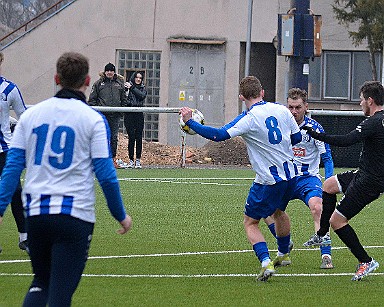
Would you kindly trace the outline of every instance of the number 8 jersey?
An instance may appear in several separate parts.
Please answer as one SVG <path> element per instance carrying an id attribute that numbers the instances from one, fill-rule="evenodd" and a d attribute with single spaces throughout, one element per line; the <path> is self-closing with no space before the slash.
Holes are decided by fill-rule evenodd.
<path id="1" fill-rule="evenodd" d="M 68 214 L 86 221 L 95 222 L 94 202 L 95 202 L 92 159 L 110 157 L 109 144 L 109 130 L 102 115 L 94 110 L 81 100 L 52 97 L 28 109 L 23 113 L 15 130 L 11 144 L 11 148 L 17 148 L 25 150 L 26 164 L 25 182 L 23 188 L 23 201 L 27 216 L 46 214 Z"/>
<path id="2" fill-rule="evenodd" d="M 247 144 L 248 155 L 253 168 L 256 173 L 255 182 L 267 185 L 272 185 L 283 180 L 289 180 L 297 175 L 297 168 L 293 161 L 294 159 L 291 141 L 291 135 L 300 132 L 299 128 L 293 116 L 285 106 L 275 103 L 262 101 L 253 105 L 249 111 L 242 113 L 230 123 L 224 126 L 231 137 L 241 136 Z"/>

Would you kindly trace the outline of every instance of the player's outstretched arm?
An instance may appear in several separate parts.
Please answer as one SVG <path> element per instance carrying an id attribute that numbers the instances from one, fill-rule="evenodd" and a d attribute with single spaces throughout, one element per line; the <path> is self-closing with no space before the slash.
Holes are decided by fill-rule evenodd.
<path id="1" fill-rule="evenodd" d="M 202 125 L 192 119 L 192 109 L 191 109 L 187 107 L 182 107 L 179 112 L 181 114 L 183 122 L 198 134 L 207 139 L 217 142 L 226 140 L 230 138 L 230 136 L 226 130 L 225 128 L 216 128 L 204 125 Z"/>
<path id="2" fill-rule="evenodd" d="M 306 130 L 309 135 L 314 138 L 318 140 L 322 141 L 331 145 L 342 147 L 346 147 L 362 141 L 363 136 L 361 132 L 360 134 L 357 129 L 354 130 L 345 135 L 329 135 L 325 133 L 320 133 L 316 131 L 311 127 L 307 126 L 304 126 L 300 129 Z"/>
<path id="3" fill-rule="evenodd" d="M 98 158 L 92 160 L 96 177 L 98 180 L 102 189 L 107 202 L 108 207 L 113 217 L 121 224 L 122 228 L 117 231 L 120 234 L 125 234 L 130 229 L 132 222 L 131 217 L 127 215 L 124 207 L 117 178 L 115 169 L 111 158 Z"/>

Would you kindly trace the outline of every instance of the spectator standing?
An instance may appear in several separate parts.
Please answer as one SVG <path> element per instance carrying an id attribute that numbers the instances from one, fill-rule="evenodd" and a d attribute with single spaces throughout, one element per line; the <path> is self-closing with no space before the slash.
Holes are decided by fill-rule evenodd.
<path id="1" fill-rule="evenodd" d="M 16 84 L 8 80 L 2 76 L 0 71 L 0 137 L 0 175 L 5 165 L 6 159 L 10 144 L 12 135 L 12 129 L 13 121 L 10 116 L 10 109 L 12 108 L 18 118 L 26 109 L 21 93 Z M 23 205 L 21 197 L 21 193 L 22 189 L 20 180 L 11 201 L 11 208 L 17 227 L 19 234 L 19 248 L 28 252 L 28 247 L 27 234 L 25 224 L 25 219 L 23 211 Z M 0 70 L 4 59 L 4 54 L 0 51 Z M 1 253 L 1 246 L 0 251 Z"/>
<path id="2" fill-rule="evenodd" d="M 24 208 L 26 214 L 30 255 L 34 276 L 32 283 L 25 297 L 23 306 L 70 306 L 72 298 L 81 278 L 87 259 L 95 221 L 95 195 L 94 172 L 106 197 L 108 207 L 112 215 L 122 226 L 117 233 L 124 234 L 131 228 L 131 218 L 125 211 L 115 170 L 110 154 L 108 135 L 108 127 L 104 117 L 86 104 L 85 91 L 90 82 L 88 60 L 82 54 L 70 52 L 63 55 L 57 60 L 55 82 L 62 87 L 55 96 L 39 103 L 25 111 L 16 126 L 0 185 L 0 224 L 5 210 L 18 184 L 22 171 L 26 166 L 25 183 L 23 189 Z"/>
<path id="3" fill-rule="evenodd" d="M 124 86 L 124 80 L 122 76 L 117 75 L 115 67 L 112 63 L 108 63 L 104 68 L 104 72 L 100 73 L 100 78 L 93 84 L 88 103 L 92 106 L 96 106 L 119 107 L 127 105 L 127 98 Z M 119 125 L 121 116 L 119 112 L 102 112 L 106 118 L 110 127 L 111 137 L 110 144 L 111 142 L 111 152 L 115 167 L 116 168 L 125 168 L 127 165 L 122 161 L 116 158 L 117 152 L 118 139 Z"/>
<path id="4" fill-rule="evenodd" d="M 130 168 L 142 168 L 140 160 L 142 153 L 142 144 L 144 124 L 144 112 L 126 112 L 124 116 L 124 122 L 127 132 L 129 140 L 128 141 L 128 154 L 130 160 L 128 166 Z M 144 84 L 143 79 L 143 73 L 139 72 L 134 72 L 131 77 L 129 82 L 126 82 L 125 85 L 128 94 L 127 107 L 143 107 L 145 99 L 147 95 L 147 91 Z M 135 143 L 136 145 L 136 160 L 134 159 Z"/>

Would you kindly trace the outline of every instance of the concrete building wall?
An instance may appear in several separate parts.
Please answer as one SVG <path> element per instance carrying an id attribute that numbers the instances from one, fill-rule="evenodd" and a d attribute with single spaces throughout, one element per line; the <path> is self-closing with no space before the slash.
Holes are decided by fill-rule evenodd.
<path id="1" fill-rule="evenodd" d="M 248 1 L 228 0 L 144 0 L 140 1 L 126 0 L 77 0 L 65 9 L 19 39 L 6 47 L 3 51 L 6 57 L 2 74 L 19 85 L 27 104 L 34 104 L 53 95 L 57 89 L 53 80 L 56 60 L 64 51 L 77 51 L 89 56 L 91 69 L 90 74 L 93 82 L 97 80 L 99 71 L 109 62 L 117 63 L 117 50 L 149 50 L 161 52 L 160 106 L 166 107 L 168 103 L 170 44 L 167 40 L 172 37 L 185 37 L 201 39 L 216 39 L 225 40 L 225 48 L 224 117 L 227 122 L 239 112 L 238 89 L 240 66 L 240 43 L 246 41 L 247 29 Z M 290 0 L 253 0 L 252 42 L 260 42 L 271 43 L 277 31 L 277 14 L 287 12 L 290 7 Z M 338 24 L 333 15 L 331 6 L 332 0 L 312 1 L 311 6 L 314 13 L 323 16 L 323 25 L 322 30 L 323 50 L 356 50 L 357 48 L 352 45 L 346 29 Z M 283 57 L 278 57 L 276 68 L 276 100 L 281 101 L 285 99 L 286 76 L 288 64 Z M 166 129 L 165 116 L 160 116 L 160 141 L 166 142 Z M 359 48 L 364 51 L 365 46 Z"/>

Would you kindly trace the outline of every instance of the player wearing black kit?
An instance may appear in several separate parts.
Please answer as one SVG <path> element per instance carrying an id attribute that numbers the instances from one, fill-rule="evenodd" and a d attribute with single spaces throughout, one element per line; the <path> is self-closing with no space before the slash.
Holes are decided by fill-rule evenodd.
<path id="1" fill-rule="evenodd" d="M 314 138 L 332 145 L 345 147 L 359 142 L 363 145 L 357 170 L 345 172 L 328 178 L 323 184 L 323 210 L 321 218 L 321 229 L 307 242 L 313 245 L 322 245 L 322 238 L 331 225 L 335 232 L 351 251 L 355 257 L 359 260 L 359 264 L 352 280 L 360 280 L 379 267 L 379 263 L 369 256 L 363 247 L 352 227 L 348 224 L 349 220 L 355 216 L 367 205 L 379 197 L 384 191 L 384 113 L 383 109 L 384 99 L 384 87 L 376 81 L 364 82 L 360 90 L 360 104 L 364 113 L 368 118 L 359 124 L 356 129 L 345 135 L 328 135 L 324 133 L 318 133 L 308 126 L 303 128 Z M 344 196 L 336 207 L 336 193 L 344 192 Z"/>

